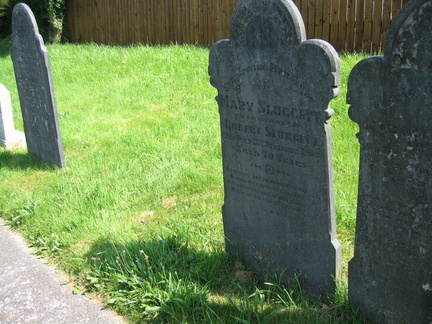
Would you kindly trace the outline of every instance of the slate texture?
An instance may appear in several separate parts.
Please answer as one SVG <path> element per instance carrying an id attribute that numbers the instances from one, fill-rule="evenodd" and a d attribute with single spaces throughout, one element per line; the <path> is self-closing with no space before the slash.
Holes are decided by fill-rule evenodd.
<path id="1" fill-rule="evenodd" d="M 349 111 L 350 117 L 361 127 L 358 136 L 360 143 L 360 167 L 357 221 L 354 258 L 349 262 L 349 299 L 353 306 L 362 308 L 373 321 L 391 323 L 432 323 L 432 126 L 432 1 L 412 0 L 400 12 L 392 24 L 385 48 L 384 56 L 373 57 L 360 62 L 352 71 L 348 83 L 348 102 L 351 106 Z"/>
<path id="2" fill-rule="evenodd" d="M 65 168 L 65 161 L 63 147 L 60 133 L 48 52 L 45 47 L 32 11 L 26 4 L 20 3 L 14 6 L 12 17 L 12 47 L 11 51 L 24 124 L 24 128 L 28 150 L 44 161 Z"/>
<path id="3" fill-rule="evenodd" d="M 338 94 L 339 73 L 339 58 L 332 46 L 321 40 L 306 40 L 304 24 L 298 10 L 291 0 L 240 0 L 234 10 L 230 27 L 230 39 L 217 42 L 211 49 L 209 70 L 212 85 L 218 89 L 217 101 L 219 106 L 222 140 L 223 167 L 225 198 L 223 209 L 223 219 L 227 250 L 233 253 L 240 252 L 256 273 L 262 276 L 273 273 L 280 274 L 290 277 L 301 273 L 300 279 L 306 292 L 317 295 L 335 292 L 334 277 L 338 278 L 340 263 L 340 245 L 336 237 L 333 190 L 331 132 L 329 121 L 333 111 L 328 106 L 329 101 Z"/>

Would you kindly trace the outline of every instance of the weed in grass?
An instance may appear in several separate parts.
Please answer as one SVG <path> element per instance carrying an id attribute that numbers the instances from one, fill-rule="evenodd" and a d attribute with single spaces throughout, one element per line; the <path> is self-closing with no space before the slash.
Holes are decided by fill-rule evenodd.
<path id="1" fill-rule="evenodd" d="M 35 210 L 37 202 L 29 198 L 27 198 L 27 199 L 19 210 L 12 212 L 8 218 L 6 222 L 6 224 L 12 228 L 16 228 L 24 224 L 27 218 L 31 217 Z"/>
<path id="2" fill-rule="evenodd" d="M 270 307 L 266 307 L 269 303 L 269 296 L 268 291 L 262 290 L 257 288 L 253 293 L 249 295 L 245 294 L 240 305 L 238 305 L 231 300 L 230 301 L 231 304 L 236 311 L 236 315 L 231 317 L 237 322 L 240 323 L 272 323 L 277 313 L 283 309 L 283 306 Z"/>
<path id="3" fill-rule="evenodd" d="M 39 235 L 33 236 L 28 236 L 28 241 L 33 248 L 34 246 L 33 253 L 39 256 L 46 257 L 57 257 L 63 250 L 67 248 L 67 246 L 57 234 L 53 233 L 47 237 Z"/>

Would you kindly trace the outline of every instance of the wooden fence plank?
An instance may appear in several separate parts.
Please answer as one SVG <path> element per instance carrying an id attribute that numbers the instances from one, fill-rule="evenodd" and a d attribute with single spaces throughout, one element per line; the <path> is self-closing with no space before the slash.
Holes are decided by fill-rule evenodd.
<path id="1" fill-rule="evenodd" d="M 302 19 L 303 17 L 305 27 L 307 28 L 309 22 L 308 13 L 308 8 L 309 0 L 302 0 L 299 7 L 300 11 L 302 14 Z"/>
<path id="2" fill-rule="evenodd" d="M 103 26 L 105 25 L 104 19 L 104 15 L 99 11 L 102 4 L 96 2 L 92 4 L 94 5 L 90 5 L 90 9 L 88 14 L 89 14 L 87 18 L 90 22 L 90 28 L 84 27 L 82 31 L 84 36 L 85 34 L 89 35 L 91 41 L 96 41 L 101 38 L 102 42 L 106 40 L 103 38 L 105 34 L 102 33 Z M 102 26 L 97 26 L 93 20 L 95 20 L 95 18 L 99 20 L 100 18 L 103 22 Z M 93 30 L 96 30 L 97 34 L 93 36 L 92 33 Z M 91 17 L 96 17 L 92 19 L 91 18 Z M 91 27 L 95 26 L 95 28 Z"/>
<path id="3" fill-rule="evenodd" d="M 322 25 L 323 17 L 323 1 L 321 0 L 322 1 L 317 0 L 316 3 L 314 19 L 314 32 L 315 33 L 311 34 L 311 38 L 314 38 L 323 39 L 323 23 Z"/>
<path id="4" fill-rule="evenodd" d="M 346 44 L 345 50 L 348 48 L 354 48 L 355 38 L 355 16 L 356 0 L 347 0 L 347 5 L 346 26 Z"/>
<path id="5" fill-rule="evenodd" d="M 365 2 L 361 0 L 357 0 L 356 17 L 356 22 L 355 41 L 354 50 L 357 51 L 362 51 L 363 49 L 364 24 L 364 14 Z"/>
<path id="6" fill-rule="evenodd" d="M 157 19 L 157 25 L 155 26 L 158 33 L 157 43 L 160 44 L 164 44 L 166 38 L 169 38 L 169 29 L 167 24 L 166 23 L 167 10 L 166 5 L 166 0 L 160 0 L 156 2 L 159 9 L 155 12 Z M 151 1 L 155 2 L 154 0 Z"/>
<path id="7" fill-rule="evenodd" d="M 221 2 L 219 6 L 221 9 L 219 12 L 220 14 L 218 26 L 218 31 L 216 35 L 215 36 L 215 40 L 225 39 L 229 38 L 229 32 L 230 18 L 232 14 L 232 9 L 234 6 L 231 1 L 227 1 L 221 0 Z"/>
<path id="8" fill-rule="evenodd" d="M 153 21 L 153 43 L 155 44 L 160 43 L 160 30 L 161 26 L 160 13 L 162 9 L 162 0 L 156 2 L 152 1 Z"/>
<path id="9" fill-rule="evenodd" d="M 91 20 L 89 24 L 89 26 L 83 26 L 81 30 L 81 34 L 84 39 L 89 39 L 91 42 L 93 39 L 93 37 L 91 33 L 89 33 L 95 30 L 96 32 L 100 32 L 100 26 L 96 26 L 93 28 Z M 100 16 L 96 16 L 97 12 L 95 9 L 98 5 L 97 3 L 93 3 L 93 5 L 90 5 L 89 9 L 87 13 L 87 18 L 89 21 L 91 16 L 93 16 L 99 18 L 100 18 Z"/>
<path id="10" fill-rule="evenodd" d="M 323 21 L 322 23 L 323 27 L 322 32 L 322 39 L 327 40 L 325 41 L 330 41 L 330 23 L 332 7 L 332 0 L 325 0 L 327 1 L 323 1 L 323 13 L 322 17 Z"/>
<path id="11" fill-rule="evenodd" d="M 191 33 L 191 22 L 190 5 L 190 1 L 184 1 L 183 5 L 182 6 L 183 14 L 182 16 L 184 20 L 182 26 L 183 36 L 181 42 L 184 43 L 188 43 L 189 41 L 188 37 Z"/>
<path id="12" fill-rule="evenodd" d="M 177 24 L 176 31 L 178 33 L 178 37 L 177 38 L 178 42 L 183 43 L 182 38 L 183 30 L 182 26 L 185 24 L 184 19 L 183 13 L 184 13 L 183 9 L 184 3 L 186 1 L 178 0 L 177 1 L 177 5 L 176 20 Z"/>
<path id="13" fill-rule="evenodd" d="M 330 20 L 330 37 L 329 41 L 335 48 L 337 45 L 338 37 L 338 33 L 339 13 L 339 6 L 340 0 L 332 0 L 332 4 Z M 347 1 L 345 0 L 341 0 L 342 1 Z"/>
<path id="14" fill-rule="evenodd" d="M 141 1 L 143 2 L 139 2 L 139 6 L 137 7 L 138 13 L 137 19 L 140 25 L 140 37 L 138 41 L 136 42 L 149 43 L 150 39 L 149 35 L 150 31 L 150 25 L 149 20 L 150 18 L 148 14 L 148 7 L 149 5 L 147 1 Z"/>
<path id="15" fill-rule="evenodd" d="M 148 8 L 149 28 L 149 33 L 150 43 L 155 43 L 156 36 L 155 27 L 156 26 L 155 21 L 155 9 L 153 1 L 150 1 Z"/>
<path id="16" fill-rule="evenodd" d="M 209 8 L 208 3 L 211 1 L 205 2 L 207 1 L 202 1 L 203 7 L 202 5 L 203 10 L 202 12 L 203 14 L 202 18 L 203 36 L 201 42 L 203 42 L 207 39 L 209 39 Z"/>
<path id="17" fill-rule="evenodd" d="M 315 22 L 315 18 L 314 13 L 315 15 L 316 2 L 321 0 L 309 0 L 308 4 L 307 19 L 307 25 L 305 25 L 306 29 L 307 39 L 312 38 L 315 32 L 314 28 Z"/>
<path id="18" fill-rule="evenodd" d="M 118 22 L 116 30 L 117 34 L 118 33 L 120 40 L 120 44 L 123 45 L 126 43 L 127 35 L 127 31 L 124 29 L 128 29 L 130 28 L 125 28 L 125 19 L 127 14 L 125 6 L 122 6 L 120 2 L 122 2 L 119 0 L 115 0 L 116 6 L 115 6 L 118 11 Z"/>
<path id="19" fill-rule="evenodd" d="M 372 39 L 372 29 L 373 9 L 373 1 L 369 1 L 365 3 L 364 20 L 364 34 L 363 49 L 368 52 L 372 51 L 371 50 Z"/>
<path id="20" fill-rule="evenodd" d="M 198 12 L 198 7 L 195 3 L 191 3 L 191 9 L 190 7 L 191 17 L 191 30 L 190 39 L 191 43 L 195 43 L 198 42 L 198 17 L 197 10 Z"/>
<path id="21" fill-rule="evenodd" d="M 135 0 L 134 13 L 134 22 L 136 25 L 136 39 L 133 40 L 134 43 L 144 43 L 146 38 L 145 37 L 145 36 L 147 32 L 147 20 L 145 16 L 143 16 L 143 13 L 146 12 L 146 4 L 143 0 L 143 2 L 136 2 Z"/>
<path id="22" fill-rule="evenodd" d="M 376 53 L 381 47 L 382 16 L 383 8 L 383 0 L 375 0 L 374 3 L 373 11 L 372 26 L 372 40 L 371 44 L 373 53 Z"/>
<path id="23" fill-rule="evenodd" d="M 179 23 L 180 34 L 181 36 L 179 40 L 180 43 L 186 43 L 185 38 L 186 40 L 186 28 L 185 28 L 187 24 L 187 10 L 186 12 L 188 1 L 182 1 L 180 0 L 179 3 L 181 13 L 179 17 Z"/>
<path id="24" fill-rule="evenodd" d="M 338 33 L 338 39 L 336 45 L 337 50 L 342 50 L 346 48 L 347 26 L 347 0 L 341 0 L 339 4 L 339 8 L 338 10 L 339 16 L 338 27 L 337 25 Z"/>

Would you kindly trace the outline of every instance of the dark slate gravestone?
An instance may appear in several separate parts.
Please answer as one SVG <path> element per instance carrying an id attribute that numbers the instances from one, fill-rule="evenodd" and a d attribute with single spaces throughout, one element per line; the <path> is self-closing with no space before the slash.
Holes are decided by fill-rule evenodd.
<path id="1" fill-rule="evenodd" d="M 28 150 L 37 156 L 42 160 L 49 163 L 55 164 L 61 167 L 65 166 L 64 156 L 57 115 L 48 54 L 42 40 L 33 14 L 27 5 L 20 3 L 14 7 L 12 18 L 12 47 L 11 51 L 24 123 L 24 129 L 26 137 Z"/>
<path id="2" fill-rule="evenodd" d="M 212 85 L 217 87 L 221 126 L 225 199 L 223 210 L 223 218 L 227 249 L 233 253 L 241 252 L 257 274 L 280 273 L 290 276 L 301 273 L 300 278 L 306 291 L 312 294 L 332 293 L 335 288 L 334 278 L 338 277 L 340 262 L 340 245 L 336 237 L 333 194 L 333 182 L 330 126 L 328 122 L 333 112 L 328 106 L 329 101 L 338 94 L 339 70 L 339 59 L 334 49 L 327 43 L 321 40 L 305 40 L 305 28 L 299 12 L 291 0 L 240 0 L 235 8 L 230 25 L 230 39 L 217 42 L 211 49 L 209 70 Z"/>
<path id="3" fill-rule="evenodd" d="M 349 297 L 352 305 L 360 307 L 377 322 L 400 323 L 432 323 L 432 110 L 432 0 L 412 0 L 402 10 L 392 24 L 383 56 L 369 58 L 361 62 L 353 69 L 348 81 L 348 100 L 350 117 L 361 126 L 358 135 L 361 147 L 357 225 L 354 257 L 349 264 Z"/>

